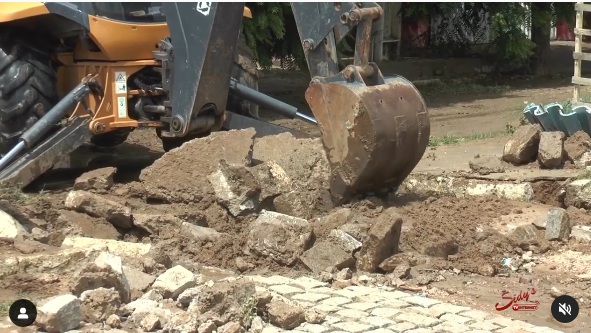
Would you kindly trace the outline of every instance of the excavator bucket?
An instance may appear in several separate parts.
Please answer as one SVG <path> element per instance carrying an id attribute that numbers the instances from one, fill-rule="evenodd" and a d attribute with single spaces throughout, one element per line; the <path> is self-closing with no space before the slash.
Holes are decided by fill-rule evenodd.
<path id="1" fill-rule="evenodd" d="M 350 66 L 333 78 L 315 78 L 306 92 L 306 99 L 321 128 L 323 140 L 332 169 L 331 194 L 336 201 L 348 200 L 357 193 L 396 189 L 410 173 L 421 159 L 427 147 L 430 133 L 430 125 L 425 101 L 412 83 L 401 77 L 383 78 L 380 73 L 376 73 L 378 78 L 374 85 L 368 86 L 354 66 Z M 375 71 L 379 72 L 376 66 Z"/>

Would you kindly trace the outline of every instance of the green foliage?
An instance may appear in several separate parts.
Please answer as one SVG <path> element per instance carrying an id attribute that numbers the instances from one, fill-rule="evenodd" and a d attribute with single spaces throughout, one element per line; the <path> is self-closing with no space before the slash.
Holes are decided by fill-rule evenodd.
<path id="1" fill-rule="evenodd" d="M 299 36 L 291 8 L 290 3 L 276 3 L 267 2 L 263 3 L 249 3 L 245 4 L 252 10 L 253 19 L 244 19 L 242 28 L 248 45 L 252 49 L 259 64 L 266 68 L 270 67 L 274 58 L 279 59 L 283 68 L 292 68 L 305 64 L 305 58 L 302 47 L 300 43 Z"/>
<path id="2" fill-rule="evenodd" d="M 549 22 L 563 21 L 574 22 L 574 3 L 566 2 L 555 2 L 548 6 L 537 7 L 533 18 L 528 11 L 532 3 L 492 2 L 484 3 L 403 3 L 401 13 L 407 19 L 418 19 L 436 15 L 446 19 L 453 13 L 461 13 L 461 20 L 469 27 L 480 25 L 482 9 L 488 12 L 491 26 L 492 38 L 491 48 L 496 64 L 511 67 L 521 67 L 533 59 L 536 46 L 524 33 L 522 26 L 547 26 Z M 261 66 L 268 68 L 272 65 L 273 59 L 280 59 L 282 68 L 306 68 L 305 58 L 290 4 L 267 2 L 263 3 L 247 3 L 253 14 L 253 19 L 244 19 L 243 30 L 247 42 Z M 467 39 L 453 45 L 448 42 L 435 49 L 436 54 L 446 57 L 450 53 L 461 53 L 469 47 Z M 354 48 L 354 38 L 348 35 L 337 47 L 337 53 L 340 57 L 352 55 Z"/>
<path id="3" fill-rule="evenodd" d="M 526 35 L 521 27 L 530 25 L 530 20 L 527 8 L 519 3 L 495 3 L 490 5 L 491 13 L 492 46 L 495 52 L 495 59 L 497 64 L 520 66 L 527 62 L 533 54 L 535 45 Z"/>

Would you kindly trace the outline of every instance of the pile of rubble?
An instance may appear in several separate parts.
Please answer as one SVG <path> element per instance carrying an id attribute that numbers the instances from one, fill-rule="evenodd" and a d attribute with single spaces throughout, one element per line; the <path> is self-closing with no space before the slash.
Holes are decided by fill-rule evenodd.
<path id="1" fill-rule="evenodd" d="M 145 332 L 161 331 L 166 332 L 231 333 L 248 332 L 261 332 L 267 323 L 285 329 L 292 329 L 305 322 L 317 324 L 323 321 L 327 314 L 310 310 L 306 311 L 300 306 L 291 303 L 282 297 L 256 285 L 249 278 L 227 278 L 215 281 L 205 279 L 203 275 L 194 273 L 180 265 L 172 266 L 154 278 L 123 265 L 122 258 L 109 252 L 95 251 L 87 254 L 87 259 L 95 257 L 82 268 L 70 287 L 70 292 L 44 300 L 38 305 L 36 325 L 49 333 L 59 333 L 83 327 L 88 331 L 107 329 L 117 333 L 120 328 L 126 331 L 138 329 Z"/>
<path id="2" fill-rule="evenodd" d="M 585 131 L 580 131 L 567 138 L 564 133 L 560 131 L 552 132 L 544 132 L 538 124 L 520 126 L 515 132 L 512 137 L 505 145 L 502 158 L 503 161 L 516 165 L 523 165 L 537 161 L 541 168 L 550 169 L 555 169 L 563 167 L 567 164 L 571 164 L 578 168 L 584 168 L 591 165 L 591 138 Z"/>
<path id="3" fill-rule="evenodd" d="M 502 264 L 501 260 L 517 248 L 538 255 L 548 250 L 540 243 L 544 241 L 565 241 L 576 233 L 578 239 L 589 233 L 582 227 L 573 227 L 564 209 L 547 214 L 542 225 L 524 226 L 505 236 L 488 225 L 504 209 L 513 209 L 508 203 L 483 198 L 473 207 L 458 199 L 430 199 L 413 207 L 388 207 L 384 199 L 368 198 L 335 208 L 328 190 L 330 170 L 320 139 L 296 139 L 290 133 L 256 139 L 254 129 L 214 133 L 209 137 L 193 140 L 165 154 L 151 166 L 143 170 L 136 183 L 114 184 L 115 168 L 98 169 L 78 177 L 72 190 L 60 197 L 60 201 L 19 207 L 22 213 L 5 202 L 0 207 L 0 240 L 9 243 L 18 256 L 0 257 L 0 286 L 22 280 L 22 274 L 35 274 L 35 282 L 62 295 L 40 302 L 37 325 L 49 332 L 63 332 L 86 325 L 91 328 L 175 332 L 261 332 L 265 322 L 284 329 L 292 329 L 305 322 L 313 324 L 321 322 L 325 314 L 307 311 L 259 288 L 241 275 L 267 269 L 301 275 L 313 274 L 321 281 L 340 289 L 355 284 L 377 284 L 399 287 L 414 276 L 419 287 L 444 278 L 440 273 L 459 274 L 463 271 L 489 276 L 514 268 L 517 261 Z M 538 129 L 526 143 L 507 145 L 518 156 L 531 156 L 519 151 L 528 150 L 541 137 Z M 411 275 L 411 268 L 428 264 L 441 269 L 434 276 Z M 514 140 L 524 137 L 533 130 L 529 127 L 517 130 Z"/>

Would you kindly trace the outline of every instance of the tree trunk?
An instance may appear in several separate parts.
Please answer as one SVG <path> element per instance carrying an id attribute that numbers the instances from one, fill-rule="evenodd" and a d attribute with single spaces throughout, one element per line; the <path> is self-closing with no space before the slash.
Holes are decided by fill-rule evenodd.
<path id="1" fill-rule="evenodd" d="M 535 75 L 540 76 L 549 74 L 550 42 L 551 19 L 550 21 L 552 10 L 551 3 L 531 3 L 532 15 L 532 30 L 531 32 L 532 42 L 535 43 L 534 54 L 532 58 L 532 68 Z"/>

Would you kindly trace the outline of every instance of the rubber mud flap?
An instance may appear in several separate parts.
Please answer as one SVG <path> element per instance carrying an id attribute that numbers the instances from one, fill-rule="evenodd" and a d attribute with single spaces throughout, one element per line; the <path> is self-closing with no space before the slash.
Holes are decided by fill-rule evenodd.
<path id="1" fill-rule="evenodd" d="M 306 90 L 306 99 L 320 125 L 323 141 L 332 170 L 331 193 L 336 202 L 343 202 L 358 194 L 388 190 L 397 188 L 411 172 L 422 158 L 428 144 L 430 133 L 430 124 L 425 100 L 411 82 L 401 77 L 385 79 L 385 84 L 370 86 L 364 84 L 340 82 L 332 83 L 314 83 Z"/>

